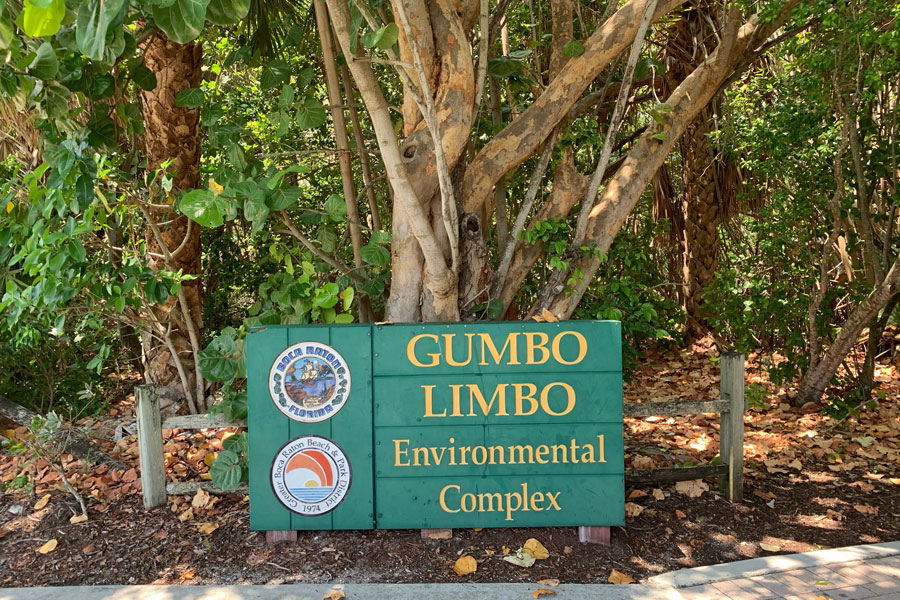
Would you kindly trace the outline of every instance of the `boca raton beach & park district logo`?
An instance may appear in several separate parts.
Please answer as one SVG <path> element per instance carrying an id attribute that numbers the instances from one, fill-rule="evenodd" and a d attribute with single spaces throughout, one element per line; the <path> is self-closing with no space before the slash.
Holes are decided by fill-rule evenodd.
<path id="1" fill-rule="evenodd" d="M 276 496 L 284 506 L 293 512 L 305 516 L 315 516 L 325 514 L 336 508 L 345 499 L 351 483 L 351 471 L 349 461 L 341 448 L 332 441 L 322 436 L 304 435 L 291 440 L 280 449 L 274 458 L 271 473 L 272 488 Z"/>
<path id="2" fill-rule="evenodd" d="M 276 358 L 270 371 L 268 384 L 271 397 L 280 411 L 290 418 L 300 422 L 311 423 L 323 421 L 335 415 L 343 406 L 349 396 L 351 383 L 350 373 L 345 360 L 333 347 L 317 342 L 300 342 L 286 349 Z"/>

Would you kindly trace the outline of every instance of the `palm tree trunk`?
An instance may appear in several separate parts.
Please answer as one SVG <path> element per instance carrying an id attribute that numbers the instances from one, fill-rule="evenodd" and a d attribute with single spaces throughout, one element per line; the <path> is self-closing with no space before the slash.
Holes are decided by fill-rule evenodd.
<path id="1" fill-rule="evenodd" d="M 141 92 L 141 107 L 145 124 L 145 137 L 148 171 L 159 169 L 164 162 L 170 161 L 169 171 L 173 177 L 173 193 L 200 187 L 200 157 L 199 110 L 176 106 L 176 97 L 182 90 L 199 87 L 201 79 L 202 46 L 196 43 L 182 45 L 169 40 L 157 31 L 142 44 L 146 65 L 157 75 L 156 89 Z M 186 400 L 192 412 L 205 410 L 203 383 L 196 370 L 195 359 L 202 320 L 201 290 L 199 277 L 183 282 L 179 297 L 171 296 L 165 306 L 153 308 L 155 319 L 162 327 L 159 337 L 148 337 L 145 341 L 145 376 L 147 383 L 159 386 L 163 398 L 173 402 Z M 146 239 L 151 269 L 181 270 L 184 274 L 200 276 L 201 270 L 200 228 L 172 209 L 149 207 Z M 155 202 L 162 205 L 165 201 L 160 197 Z"/>

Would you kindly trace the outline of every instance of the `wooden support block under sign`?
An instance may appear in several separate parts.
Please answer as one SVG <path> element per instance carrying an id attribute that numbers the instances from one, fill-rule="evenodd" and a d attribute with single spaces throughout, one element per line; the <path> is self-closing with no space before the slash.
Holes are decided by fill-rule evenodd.
<path id="1" fill-rule="evenodd" d="M 421 537 L 424 539 L 451 539 L 453 530 L 450 528 L 437 528 L 435 529 L 421 529 Z"/>
<path id="2" fill-rule="evenodd" d="M 579 526 L 579 541 L 582 543 L 593 543 L 610 546 L 611 532 L 611 528 L 607 526 Z"/>
<path id="3" fill-rule="evenodd" d="M 267 545 L 273 545 L 280 542 L 285 542 L 296 543 L 298 538 L 298 532 L 295 530 L 270 530 L 266 532 L 266 541 Z"/>

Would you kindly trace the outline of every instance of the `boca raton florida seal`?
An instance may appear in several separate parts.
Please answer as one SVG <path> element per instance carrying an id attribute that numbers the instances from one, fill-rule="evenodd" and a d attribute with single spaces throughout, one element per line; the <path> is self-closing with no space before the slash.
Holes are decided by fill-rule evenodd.
<path id="1" fill-rule="evenodd" d="M 280 502 L 292 512 L 305 516 L 315 516 L 325 514 L 336 508 L 345 498 L 351 483 L 351 470 L 349 461 L 341 448 L 332 441 L 322 436 L 304 435 L 291 440 L 280 449 L 274 458 L 271 471 L 271 482 L 273 491 Z"/>
<path id="2" fill-rule="evenodd" d="M 325 344 L 310 341 L 294 344 L 278 355 L 271 368 L 268 381 L 271 398 L 282 413 L 294 420 L 307 423 L 319 422 L 334 416 L 344 405 L 349 396 L 351 383 L 350 371 L 344 358 L 333 348 Z"/>

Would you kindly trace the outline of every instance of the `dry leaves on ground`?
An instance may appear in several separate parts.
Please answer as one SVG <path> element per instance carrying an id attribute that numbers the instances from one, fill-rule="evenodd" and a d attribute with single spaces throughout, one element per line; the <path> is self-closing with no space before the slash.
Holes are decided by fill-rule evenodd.
<path id="1" fill-rule="evenodd" d="M 58 539 L 51 539 L 40 547 L 38 551 L 42 554 L 46 554 L 53 551 L 57 548 L 58 543 Z"/>
<path id="2" fill-rule="evenodd" d="M 705 492 L 709 490 L 709 486 L 704 481 L 697 479 L 699 480 L 680 481 L 676 483 L 675 488 L 678 492 L 691 498 L 696 498 L 701 496 Z"/>
<path id="3" fill-rule="evenodd" d="M 544 595 L 555 595 L 557 591 L 551 589 L 539 588 L 533 592 L 533 598 L 538 598 Z"/>
<path id="4" fill-rule="evenodd" d="M 208 522 L 206 523 L 199 523 L 196 525 L 199 532 L 203 534 L 210 534 L 219 528 L 219 523 Z"/>
<path id="5" fill-rule="evenodd" d="M 534 538 L 529 538 L 522 547 L 522 551 L 539 560 L 549 558 L 549 551 L 543 545 L 541 542 Z"/>
<path id="6" fill-rule="evenodd" d="M 83 514 L 74 515 L 69 519 L 70 523 L 75 524 L 83 522 L 86 522 L 88 519 L 88 515 L 83 513 Z"/>
<path id="7" fill-rule="evenodd" d="M 632 502 L 628 502 L 624 504 L 625 511 L 625 515 L 629 518 L 633 518 L 638 516 L 644 511 L 644 507 L 638 504 Z"/>
<path id="8" fill-rule="evenodd" d="M 191 502 L 192 507 L 198 509 L 206 507 L 210 501 L 210 494 L 201 488 L 198 488 L 196 493 Z"/>
<path id="9" fill-rule="evenodd" d="M 609 576 L 609 583 L 616 584 L 628 584 L 635 583 L 635 579 L 625 573 L 619 571 L 613 568 Z"/>
<path id="10" fill-rule="evenodd" d="M 51 494 L 48 493 L 43 496 L 36 502 L 34 506 L 34 510 L 39 510 L 43 508 L 48 504 L 51 497 Z"/>
<path id="11" fill-rule="evenodd" d="M 761 549 L 762 549 L 768 552 L 776 552 L 780 550 L 780 546 L 772 544 L 764 543 L 760 543 L 759 545 Z"/>
<path id="12" fill-rule="evenodd" d="M 561 581 L 557 578 L 550 579 L 542 579 L 537 581 L 538 585 L 553 587 L 558 586 Z"/>
<path id="13" fill-rule="evenodd" d="M 323 600 L 341 600 L 347 597 L 342 590 L 332 589 L 323 596 Z"/>
<path id="14" fill-rule="evenodd" d="M 477 571 L 477 561 L 471 555 L 466 555 L 458 558 L 453 567 L 453 571 L 460 576 L 464 576 L 473 573 Z"/>

